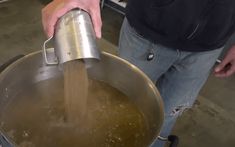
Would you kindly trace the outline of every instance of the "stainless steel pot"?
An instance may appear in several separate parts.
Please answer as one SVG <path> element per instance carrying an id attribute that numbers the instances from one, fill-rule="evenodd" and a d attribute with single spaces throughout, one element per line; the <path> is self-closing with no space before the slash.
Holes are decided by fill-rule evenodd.
<path id="1" fill-rule="evenodd" d="M 103 81 L 118 89 L 127 95 L 132 102 L 140 109 L 146 118 L 146 121 L 150 129 L 149 135 L 151 136 L 148 142 L 149 146 L 158 135 L 160 131 L 161 126 L 163 122 L 163 106 L 161 98 L 155 86 L 147 76 L 141 71 L 139 69 L 128 62 L 120 58 L 110 54 L 103 52 L 101 55 L 101 60 L 95 63 L 95 65 L 88 69 L 89 78 L 98 80 Z M 16 100 L 19 92 L 30 87 L 30 86 L 42 81 L 57 77 L 63 79 L 62 72 L 58 66 L 48 66 L 44 63 L 44 59 L 41 52 L 36 52 L 25 56 L 12 64 L 5 69 L 0 75 L 0 119 L 4 115 L 4 111 L 8 108 L 12 101 Z M 49 50 L 48 55 L 48 59 L 54 60 L 54 53 Z M 50 90 L 54 90 L 52 85 Z"/>

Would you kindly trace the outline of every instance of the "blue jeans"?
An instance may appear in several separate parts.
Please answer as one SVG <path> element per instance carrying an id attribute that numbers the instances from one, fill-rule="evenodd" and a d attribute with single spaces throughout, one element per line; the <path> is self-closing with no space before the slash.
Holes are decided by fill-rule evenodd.
<path id="1" fill-rule="evenodd" d="M 223 48 L 210 51 L 200 52 L 189 52 L 178 50 L 180 49 L 169 48 L 160 44 L 155 44 L 145 39 L 141 36 L 131 27 L 126 19 L 124 19 L 120 35 L 118 52 L 120 57 L 125 59 L 135 65 L 148 75 L 148 76 L 156 85 L 162 97 L 164 104 L 164 122 L 159 136 L 166 137 L 170 134 L 178 116 L 181 115 L 184 110 L 188 108 L 191 108 L 200 90 L 207 79 L 211 69 L 215 63 Z M 163 147 L 166 142 L 159 140 L 155 139 L 157 140 L 152 144 L 152 147 Z M 149 60 L 146 59 L 149 57 Z"/>

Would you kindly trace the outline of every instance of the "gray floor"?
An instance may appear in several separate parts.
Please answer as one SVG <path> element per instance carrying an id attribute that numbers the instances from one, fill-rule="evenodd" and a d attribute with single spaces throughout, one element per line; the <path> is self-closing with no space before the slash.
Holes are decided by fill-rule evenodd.
<path id="1" fill-rule="evenodd" d="M 235 135 L 233 134 L 235 131 L 235 76 L 229 78 L 223 79 L 216 78 L 212 75 L 211 75 L 202 90 L 198 99 L 193 108 L 183 114 L 179 119 L 174 129 L 173 133 L 180 137 L 180 147 L 235 147 Z M 42 43 L 46 38 L 42 31 L 41 20 L 41 8 L 44 6 L 36 0 L 11 0 L 5 3 L 0 3 L 0 65 L 12 57 L 19 54 L 27 54 L 34 51 L 41 50 Z M 103 21 L 103 38 L 115 45 L 117 45 L 118 41 L 119 31 L 123 17 L 123 16 L 107 8 L 105 8 L 102 13 Z M 231 39 L 234 40 L 235 37 Z"/>

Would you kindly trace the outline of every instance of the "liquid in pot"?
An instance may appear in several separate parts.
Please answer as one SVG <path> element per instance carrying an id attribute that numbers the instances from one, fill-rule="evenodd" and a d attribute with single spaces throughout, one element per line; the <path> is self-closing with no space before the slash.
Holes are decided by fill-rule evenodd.
<path id="1" fill-rule="evenodd" d="M 87 103 L 87 113 L 85 121 L 83 123 L 73 124 L 67 123 L 66 118 L 64 95 L 63 78 L 56 78 L 43 81 L 29 87 L 17 95 L 17 96 L 7 108 L 0 122 L 0 126 L 15 143 L 22 147 L 72 147 L 145 147 L 149 140 L 148 127 L 144 117 L 140 110 L 128 99 L 128 97 L 121 92 L 107 84 L 99 81 L 89 79 Z"/>

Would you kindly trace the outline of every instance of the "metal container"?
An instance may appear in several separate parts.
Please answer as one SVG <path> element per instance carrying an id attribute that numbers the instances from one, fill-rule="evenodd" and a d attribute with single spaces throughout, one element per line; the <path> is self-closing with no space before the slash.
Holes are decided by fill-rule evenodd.
<path id="1" fill-rule="evenodd" d="M 77 59 L 100 59 L 100 52 L 97 46 L 96 42 L 96 38 L 91 19 L 88 13 L 80 9 L 75 9 L 70 11 L 60 18 L 57 23 L 55 29 L 55 33 L 53 38 L 55 51 L 58 61 L 56 62 L 49 62 L 47 58 L 46 45 L 47 43 L 51 38 L 47 41 L 44 44 L 44 51 L 45 59 L 47 64 L 50 65 L 61 63 L 65 63 L 65 62 Z"/>
<path id="2" fill-rule="evenodd" d="M 126 94 L 133 103 L 140 109 L 144 116 L 149 129 L 148 135 L 150 136 L 146 143 L 146 146 L 150 145 L 158 135 L 163 122 L 163 105 L 162 100 L 155 86 L 147 76 L 141 71 L 136 67 L 128 62 L 116 56 L 103 52 L 101 55 L 101 60 L 95 63 L 95 65 L 88 69 L 88 74 L 89 78 L 94 79 L 105 82 L 121 91 Z M 12 109 L 11 104 L 13 101 L 17 100 L 17 95 L 23 90 L 30 89 L 31 86 L 50 79 L 57 78 L 61 79 L 63 82 L 63 72 L 57 68 L 59 66 L 47 66 L 41 53 L 42 52 L 35 52 L 24 57 L 18 60 L 6 68 L 0 75 L 0 120 L 5 115 L 4 112 L 8 109 Z M 51 89 L 43 89 L 46 91 L 39 91 L 46 95 L 48 91 L 55 91 L 55 85 L 50 85 Z M 49 51 L 48 56 L 52 60 L 54 57 L 54 53 Z M 16 123 L 23 123 L 24 125 L 24 120 L 19 118 Z M 5 136 L 9 136 L 6 133 Z M 1 130 L 1 124 L 0 127 Z"/>

